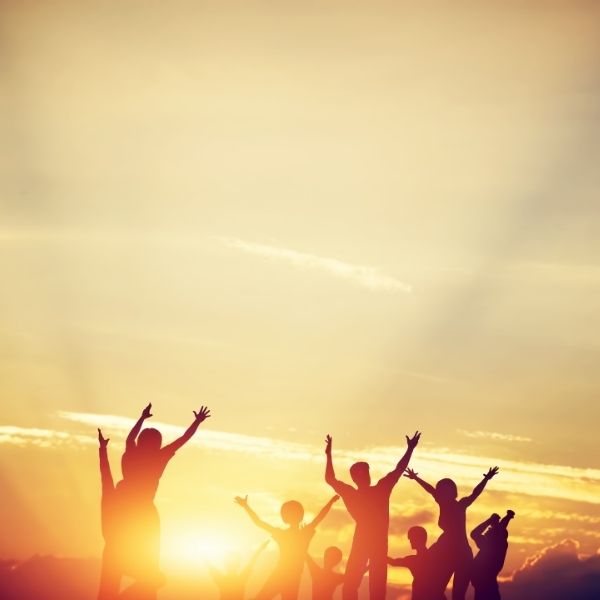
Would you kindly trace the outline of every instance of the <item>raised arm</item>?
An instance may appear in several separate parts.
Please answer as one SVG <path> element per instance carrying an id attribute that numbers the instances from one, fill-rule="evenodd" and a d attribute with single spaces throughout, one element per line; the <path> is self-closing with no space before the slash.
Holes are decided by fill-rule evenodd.
<path id="1" fill-rule="evenodd" d="M 334 503 L 338 501 L 340 497 L 339 495 L 334 495 L 320 511 L 317 515 L 307 526 L 314 528 L 324 519 L 330 510 Z"/>
<path id="2" fill-rule="evenodd" d="M 247 495 L 243 497 L 238 496 L 234 498 L 234 502 L 242 507 L 246 512 L 254 524 L 259 527 L 267 531 L 272 534 L 277 530 L 277 528 L 261 520 L 248 503 L 248 497 Z"/>
<path id="3" fill-rule="evenodd" d="M 395 485 L 407 468 L 412 454 L 420 439 L 421 433 L 416 431 L 412 438 L 406 437 L 407 448 L 403 456 L 399 461 L 394 469 L 380 480 L 381 482 L 390 483 L 391 485 Z"/>
<path id="4" fill-rule="evenodd" d="M 257 560 L 261 554 L 265 549 L 269 543 L 270 540 L 267 539 L 264 543 L 261 544 L 248 561 L 246 565 L 243 570 L 243 575 L 246 579 L 250 574 L 251 573 Z"/>
<path id="5" fill-rule="evenodd" d="M 205 420 L 210 417 L 210 411 L 208 407 L 202 406 L 198 412 L 194 411 L 195 418 L 192 424 L 187 429 L 184 434 L 174 441 L 167 445 L 163 448 L 168 452 L 174 453 L 192 438 L 201 423 Z"/>
<path id="6" fill-rule="evenodd" d="M 490 468 L 487 473 L 483 475 L 482 481 L 475 487 L 470 495 L 463 498 L 462 502 L 469 506 L 477 499 L 484 489 L 488 481 L 494 477 L 498 473 L 499 469 L 496 465 L 496 467 Z"/>
<path id="7" fill-rule="evenodd" d="M 317 576 L 321 568 L 312 557 L 311 555 L 307 553 L 306 558 L 306 562 L 310 573 L 313 580 L 315 576 Z"/>
<path id="8" fill-rule="evenodd" d="M 336 493 L 342 496 L 349 491 L 353 490 L 353 487 L 337 479 L 335 475 L 332 458 L 332 437 L 329 435 L 326 436 L 326 446 L 325 448 L 326 460 L 325 479 L 326 483 L 332 487 Z"/>
<path id="9" fill-rule="evenodd" d="M 494 513 L 487 519 L 478 525 L 471 531 L 470 536 L 476 544 L 478 548 L 481 548 L 482 543 L 484 536 L 484 534 L 488 527 L 494 523 L 498 523 L 500 519 L 499 514 Z"/>
<path id="10" fill-rule="evenodd" d="M 404 476 L 410 479 L 414 480 L 424 489 L 435 498 L 435 488 L 431 485 L 418 476 L 418 474 L 413 469 L 407 468 Z"/>
<path id="11" fill-rule="evenodd" d="M 110 492 L 114 491 L 114 483 L 110 465 L 107 453 L 107 445 L 110 440 L 103 437 L 101 430 L 98 427 L 99 455 L 99 460 L 101 477 L 102 493 L 103 498 Z"/>
<path id="12" fill-rule="evenodd" d="M 144 409 L 141 415 L 131 430 L 126 439 L 126 449 L 130 449 L 131 447 L 135 445 L 137 437 L 139 434 L 143 425 L 144 421 L 148 418 L 152 417 L 151 410 L 152 405 L 150 402 Z"/>

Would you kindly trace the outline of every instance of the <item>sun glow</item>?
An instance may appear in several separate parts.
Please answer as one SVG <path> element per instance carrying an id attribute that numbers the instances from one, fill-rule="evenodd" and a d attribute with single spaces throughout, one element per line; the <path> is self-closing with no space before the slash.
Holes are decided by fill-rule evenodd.
<path id="1" fill-rule="evenodd" d="M 209 531 L 181 531 L 170 535 L 165 535 L 163 541 L 163 549 L 162 554 L 163 562 L 182 570 L 195 570 L 203 568 L 209 563 L 220 567 L 228 557 L 236 553 L 236 549 L 232 539 L 223 532 Z"/>

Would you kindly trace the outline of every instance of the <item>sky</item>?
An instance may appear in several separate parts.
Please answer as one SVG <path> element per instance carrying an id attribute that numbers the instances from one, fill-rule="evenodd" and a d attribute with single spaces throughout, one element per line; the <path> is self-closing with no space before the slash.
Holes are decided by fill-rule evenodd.
<path id="1" fill-rule="evenodd" d="M 68 557 L 98 557 L 101 551 L 95 427 L 109 435 L 112 466 L 117 471 L 125 433 L 148 401 L 166 438 L 177 436 L 202 403 L 214 413 L 165 473 L 157 498 L 163 529 L 163 562 L 174 570 L 237 550 L 245 557 L 264 539 L 231 500 L 243 493 L 264 517 L 277 524 L 280 503 L 295 497 L 314 515 L 332 494 L 323 481 L 325 434 L 332 434 L 340 477 L 354 460 L 369 459 L 375 478 L 391 469 L 404 451 L 405 434 L 424 431 L 411 465 L 428 481 L 451 475 L 466 494 L 491 465 L 501 470 L 469 514 L 470 527 L 495 512 L 515 509 L 505 577 L 555 548 L 587 561 L 600 547 L 600 459 L 597 451 L 600 270 L 600 79 L 600 6 L 591 1 L 393 2 L 117 2 L 9 0 L 1 4 L 0 103 L 0 341 L 0 558 L 24 559 L 36 553 Z M 402 480 L 392 498 L 391 552 L 409 553 L 405 530 L 417 521 L 438 536 L 436 508 L 412 481 Z M 348 554 L 352 523 L 339 505 L 323 524 L 311 548 L 317 554 L 334 542 Z M 407 581 L 405 573 L 393 572 L 392 581 Z"/>

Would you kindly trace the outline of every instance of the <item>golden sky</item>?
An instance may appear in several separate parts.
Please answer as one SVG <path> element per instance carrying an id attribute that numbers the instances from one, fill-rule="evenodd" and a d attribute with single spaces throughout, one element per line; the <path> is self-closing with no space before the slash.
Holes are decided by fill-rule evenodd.
<path id="1" fill-rule="evenodd" d="M 231 500 L 248 492 L 258 511 L 277 523 L 280 502 L 297 497 L 313 515 L 330 496 L 323 479 L 322 439 L 334 435 L 340 476 L 354 459 L 367 458 L 381 475 L 403 454 L 405 433 L 424 431 L 412 464 L 427 480 L 452 475 L 466 493 L 489 466 L 500 464 L 501 472 L 471 511 L 469 525 L 510 507 L 515 510 L 507 575 L 534 552 L 569 537 L 579 541 L 584 554 L 598 550 L 600 464 L 595 423 L 599 422 L 600 178 L 600 6 L 588 1 L 396 2 L 258 2 L 6 1 L 0 9 L 0 251 L 0 377 L 0 557 L 26 557 L 36 552 L 75 556 L 100 554 L 95 426 L 100 425 L 111 438 L 111 456 L 116 472 L 125 429 L 149 401 L 167 437 L 176 435 L 202 403 L 210 406 L 214 415 L 169 467 L 158 494 L 166 562 L 195 561 L 202 552 L 225 552 L 235 545 L 245 554 L 262 539 Z M 435 506 L 407 479 L 393 495 L 392 551 L 407 554 L 406 527 L 417 520 L 437 536 Z M 333 541 L 349 550 L 350 523 L 337 507 L 312 545 L 316 554 Z"/>

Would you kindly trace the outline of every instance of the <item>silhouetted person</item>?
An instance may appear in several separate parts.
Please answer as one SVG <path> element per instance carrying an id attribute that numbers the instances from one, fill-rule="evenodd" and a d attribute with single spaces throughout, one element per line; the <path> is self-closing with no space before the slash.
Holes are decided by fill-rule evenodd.
<path id="1" fill-rule="evenodd" d="M 445 587 L 445 582 L 434 555 L 427 547 L 427 532 L 422 526 L 412 526 L 407 533 L 411 546 L 417 553 L 401 558 L 388 558 L 388 565 L 408 568 L 413 576 L 412 591 L 412 600 L 447 600 L 444 593 Z"/>
<path id="2" fill-rule="evenodd" d="M 289 526 L 285 529 L 273 526 L 261 520 L 255 512 L 248 505 L 247 496 L 243 498 L 238 496 L 235 500 L 247 513 L 254 524 L 270 533 L 278 546 L 279 554 L 277 565 L 256 597 L 256 600 L 269 600 L 280 595 L 282 600 L 297 600 L 300 582 L 308 547 L 318 524 L 325 518 L 331 507 L 340 497 L 335 496 L 325 505 L 311 523 L 301 526 L 304 515 L 304 507 L 298 502 L 293 500 L 284 503 L 281 508 L 281 519 Z"/>
<path id="3" fill-rule="evenodd" d="M 473 561 L 471 581 L 475 590 L 475 600 L 501 600 L 497 578 L 504 565 L 508 546 L 508 524 L 515 514 L 512 510 L 508 510 L 506 514 L 502 519 L 495 513 L 472 530 L 471 535 L 479 550 Z"/>
<path id="4" fill-rule="evenodd" d="M 209 572 L 215 584 L 219 590 L 219 596 L 220 600 L 244 600 L 245 587 L 257 560 L 270 541 L 268 540 L 257 549 L 244 568 L 239 569 L 239 559 L 236 557 L 228 557 L 223 571 L 209 564 Z"/>
<path id="5" fill-rule="evenodd" d="M 437 483 L 435 488 L 420 478 L 414 470 L 408 468 L 405 476 L 418 482 L 425 490 L 431 494 L 439 506 L 440 512 L 438 523 L 443 532 L 430 551 L 436 552 L 436 559 L 442 561 L 446 567 L 447 572 L 446 585 L 453 574 L 452 600 L 464 600 L 471 577 L 471 570 L 473 555 L 467 539 L 466 528 L 466 510 L 477 498 L 481 494 L 489 480 L 497 474 L 498 467 L 491 468 L 483 477 L 482 481 L 475 487 L 470 495 L 459 499 L 457 487 L 454 481 L 448 478 L 442 479 Z"/>
<path id="6" fill-rule="evenodd" d="M 350 474 L 356 488 L 337 479 L 335 475 L 332 459 L 332 438 L 328 435 L 326 439 L 326 463 L 325 480 L 342 498 L 348 511 L 355 521 L 356 526 L 351 549 L 346 568 L 343 595 L 344 600 L 357 600 L 359 587 L 368 563 L 370 596 L 371 600 L 384 600 L 386 596 L 387 576 L 387 561 L 389 518 L 389 503 L 392 490 L 407 467 L 413 451 L 420 439 L 420 433 L 416 431 L 412 438 L 406 436 L 407 450 L 394 469 L 372 486 L 368 462 L 357 462 L 350 467 Z"/>
<path id="7" fill-rule="evenodd" d="M 335 591 L 339 585 L 343 584 L 345 578 L 343 573 L 337 572 L 333 569 L 341 562 L 343 556 L 341 551 L 338 547 L 332 546 L 325 549 L 323 560 L 323 567 L 319 566 L 315 560 L 308 554 L 306 559 L 312 581 L 312 600 L 332 600 Z"/>
<path id="8" fill-rule="evenodd" d="M 108 477 L 110 469 L 106 455 L 106 446 L 100 442 L 100 461 L 103 489 L 102 513 L 103 521 L 103 532 L 106 541 L 98 600 L 113 600 L 118 593 L 122 576 L 127 575 L 138 581 L 137 590 L 141 586 L 158 588 L 164 580 L 159 568 L 160 546 L 160 522 L 154 499 L 160 479 L 169 461 L 178 449 L 191 439 L 200 424 L 211 415 L 206 406 L 194 413 L 195 419 L 182 436 L 167 446 L 161 447 L 162 437 L 158 430 L 149 428 L 142 431 L 143 422 L 152 416 L 150 403 L 145 409 L 127 437 L 125 451 L 122 458 L 123 479 L 110 491 L 112 476 Z"/>

